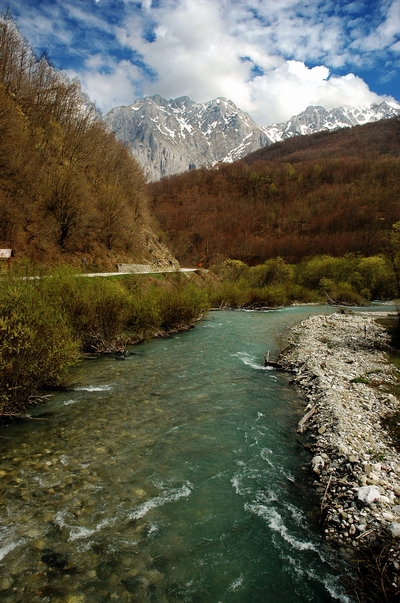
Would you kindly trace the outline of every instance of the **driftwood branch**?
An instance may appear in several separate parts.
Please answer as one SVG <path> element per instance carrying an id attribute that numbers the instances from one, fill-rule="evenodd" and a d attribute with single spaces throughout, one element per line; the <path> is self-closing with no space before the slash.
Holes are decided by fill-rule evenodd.
<path id="1" fill-rule="evenodd" d="M 336 305 L 337 302 L 329 296 L 329 295 L 325 290 L 324 293 L 326 296 L 328 300 L 328 303 L 334 305 Z"/>
<path id="2" fill-rule="evenodd" d="M 317 412 L 317 407 L 313 406 L 304 416 L 298 423 L 297 432 L 299 433 L 303 433 L 305 424 L 312 415 L 316 412 Z"/>
<path id="3" fill-rule="evenodd" d="M 269 367 L 278 369 L 282 369 L 282 365 L 279 362 L 275 361 L 271 361 L 269 360 L 270 356 L 270 352 L 268 349 L 264 360 L 264 367 Z"/>
<path id="4" fill-rule="evenodd" d="M 369 530 L 362 533 L 355 538 L 355 540 L 359 540 L 373 533 L 374 529 L 373 528 Z"/>
<path id="5" fill-rule="evenodd" d="M 332 475 L 333 474 L 330 474 L 328 482 L 323 496 L 320 509 L 321 513 L 322 513 L 327 494 L 331 483 Z"/>

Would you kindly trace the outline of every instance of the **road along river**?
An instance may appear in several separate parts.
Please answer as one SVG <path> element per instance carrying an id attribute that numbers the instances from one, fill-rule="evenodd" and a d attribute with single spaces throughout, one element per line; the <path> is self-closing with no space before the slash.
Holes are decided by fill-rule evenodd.
<path id="1" fill-rule="evenodd" d="M 71 375 L 71 386 L 36 411 L 35 420 L 11 424 L 0 430 L 0 598 L 2 602 L 101 603 L 115 602 L 187 603 L 288 603 L 349 601 L 342 588 L 333 552 L 324 543 L 318 531 L 318 505 L 308 481 L 310 456 L 296 441 L 296 426 L 304 408 L 287 374 L 263 368 L 266 349 L 276 355 L 289 328 L 311 313 L 332 312 L 330 308 L 294 307 L 268 312 L 212 312 L 191 331 L 135 347 L 125 360 L 107 357 L 85 360 Z"/>

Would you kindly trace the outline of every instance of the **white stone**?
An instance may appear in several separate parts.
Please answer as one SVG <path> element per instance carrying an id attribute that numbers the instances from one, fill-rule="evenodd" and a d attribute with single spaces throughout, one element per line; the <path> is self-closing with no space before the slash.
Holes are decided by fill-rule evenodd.
<path id="1" fill-rule="evenodd" d="M 319 474 L 322 469 L 323 469 L 325 465 L 325 461 L 324 460 L 321 456 L 317 455 L 312 459 L 311 463 L 313 471 Z"/>
<path id="2" fill-rule="evenodd" d="M 364 504 L 368 504 L 377 501 L 381 496 L 379 491 L 376 486 L 371 485 L 369 486 L 364 486 L 359 488 L 357 494 L 358 500 Z"/>
<path id="3" fill-rule="evenodd" d="M 388 528 L 390 532 L 393 537 L 398 538 L 400 537 L 400 523 L 392 523 Z"/>
<path id="4" fill-rule="evenodd" d="M 374 484 L 378 483 L 379 479 L 379 475 L 374 472 L 371 471 L 368 477 L 370 482 Z"/>

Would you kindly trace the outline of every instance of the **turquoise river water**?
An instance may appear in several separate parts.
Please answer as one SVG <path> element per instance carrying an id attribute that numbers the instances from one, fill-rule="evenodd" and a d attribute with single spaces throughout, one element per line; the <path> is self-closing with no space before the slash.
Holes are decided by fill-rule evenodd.
<path id="1" fill-rule="evenodd" d="M 318 503 L 309 484 L 309 453 L 296 442 L 296 425 L 304 407 L 287 374 L 262 367 L 267 348 L 273 357 L 281 346 L 288 328 L 313 312 L 330 312 L 329 308 L 296 307 L 267 312 L 212 312 L 188 332 L 134 347 L 126 360 L 108 357 L 86 360 L 71 375 L 72 385 L 37 410 L 33 420 L 11 424 L 0 429 L 0 600 L 5 603 L 106 603 L 110 602 L 193 603 L 288 603 L 350 601 L 342 587 L 333 552 L 324 543 L 317 526 Z"/>

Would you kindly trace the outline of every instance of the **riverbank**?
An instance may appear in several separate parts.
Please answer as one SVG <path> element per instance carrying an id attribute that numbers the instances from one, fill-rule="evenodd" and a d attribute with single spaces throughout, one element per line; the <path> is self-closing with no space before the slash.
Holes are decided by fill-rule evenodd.
<path id="1" fill-rule="evenodd" d="M 356 314 L 339 312 L 328 316 L 312 316 L 293 329 L 288 347 L 279 359 L 284 368 L 294 374 L 294 383 L 303 390 L 307 403 L 303 420 L 299 422 L 298 432 L 306 434 L 303 444 L 310 447 L 312 454 L 311 465 L 315 479 L 314 484 L 321 496 L 321 521 L 326 539 L 339 547 L 347 557 L 366 558 L 363 569 L 368 571 L 368 558 L 374 562 L 375 569 L 381 582 L 382 598 L 374 598 L 372 578 L 365 600 L 391 601 L 400 591 L 400 455 L 385 424 L 385 419 L 400 411 L 400 403 L 396 396 L 388 392 L 399 379 L 399 371 L 388 362 L 389 336 L 383 327 L 376 322 L 377 314 Z"/>
<path id="2" fill-rule="evenodd" d="M 141 275 L 127 274 L 112 278 L 76 278 L 77 272 L 67 267 L 61 267 L 56 270 L 43 269 L 42 278 L 38 278 L 38 271 L 23 276 L 9 273 L 2 278 L 0 293 L 0 421 L 5 418 L 26 416 L 26 409 L 40 401 L 43 391 L 69 382 L 69 367 L 77 364 L 84 353 L 96 354 L 107 353 L 126 354 L 127 346 L 156 337 L 167 335 L 190 327 L 209 307 L 207 285 L 209 278 L 207 273 L 176 273 L 161 275 Z"/>

